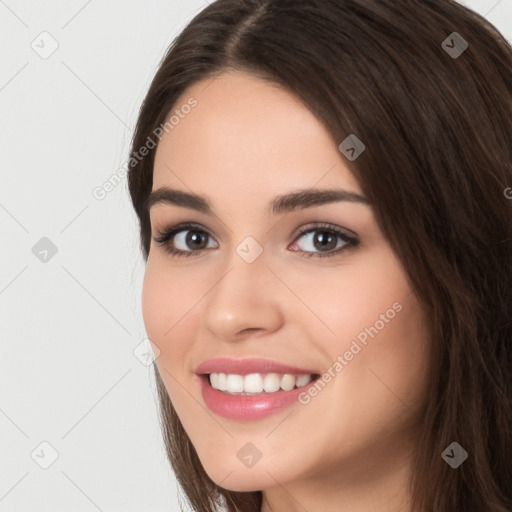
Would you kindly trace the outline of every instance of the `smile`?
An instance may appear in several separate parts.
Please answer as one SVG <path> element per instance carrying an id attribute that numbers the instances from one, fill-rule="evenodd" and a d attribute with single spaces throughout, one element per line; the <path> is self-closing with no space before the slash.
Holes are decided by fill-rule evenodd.
<path id="1" fill-rule="evenodd" d="M 264 418 L 280 411 L 297 403 L 299 394 L 305 391 L 320 378 L 320 374 L 308 369 L 297 368 L 272 361 L 263 359 L 247 359 L 243 360 L 227 359 L 215 359 L 204 362 L 195 370 L 199 381 L 200 390 L 206 406 L 212 412 L 222 417 L 239 421 L 251 421 Z"/>

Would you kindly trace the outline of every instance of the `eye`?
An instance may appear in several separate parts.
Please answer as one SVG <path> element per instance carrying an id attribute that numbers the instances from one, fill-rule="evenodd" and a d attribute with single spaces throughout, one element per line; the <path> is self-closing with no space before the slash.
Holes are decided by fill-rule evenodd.
<path id="1" fill-rule="evenodd" d="M 359 240 L 354 236 L 348 235 L 335 226 L 328 224 L 320 224 L 302 229 L 291 246 L 294 251 L 299 247 L 299 251 L 305 258 L 334 256 L 359 244 Z M 207 243 L 211 235 L 198 224 L 188 223 L 168 227 L 162 232 L 158 232 L 154 239 L 156 243 L 164 247 L 165 251 L 174 257 L 187 257 L 201 254 L 205 249 L 218 247 Z M 302 238 L 306 241 L 305 248 L 297 242 Z"/>
<path id="2" fill-rule="evenodd" d="M 303 229 L 299 234 L 292 246 L 299 246 L 300 250 L 305 258 L 318 257 L 326 257 L 338 255 L 341 252 L 358 245 L 359 241 L 356 237 L 347 235 L 337 227 L 327 224 L 316 225 L 316 226 Z M 302 238 L 307 242 L 300 247 L 297 241 Z M 316 250 L 319 252 L 314 252 Z"/>
<path id="3" fill-rule="evenodd" d="M 162 232 L 159 232 L 157 237 L 154 238 L 155 242 L 164 247 L 165 250 L 174 257 L 189 256 L 200 254 L 205 248 L 212 248 L 205 243 L 210 235 L 202 229 L 200 225 L 188 223 L 170 227 Z M 190 251 L 188 247 L 192 248 Z"/>

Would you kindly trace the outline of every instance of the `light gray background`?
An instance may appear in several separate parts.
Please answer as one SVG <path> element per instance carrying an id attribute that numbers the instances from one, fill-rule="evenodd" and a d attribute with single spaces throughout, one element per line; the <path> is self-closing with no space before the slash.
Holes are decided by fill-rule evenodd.
<path id="1" fill-rule="evenodd" d="M 142 99 L 165 49 L 189 20 L 207 4 L 206 0 L 111 1 L 85 0 L 39 2 L 0 0 L 0 236 L 0 512 L 179 511 L 177 486 L 166 460 L 160 434 L 152 369 L 139 360 L 133 352 L 146 337 L 140 303 L 144 264 L 139 250 L 138 227 L 131 208 L 125 178 L 101 200 L 95 198 L 92 191 L 125 167 L 133 128 Z M 512 42 L 512 0 L 468 0 L 461 2 L 487 17 Z M 43 237 L 48 238 L 58 251 L 46 255 Z M 58 47 L 51 56 L 45 55 L 56 43 Z"/>

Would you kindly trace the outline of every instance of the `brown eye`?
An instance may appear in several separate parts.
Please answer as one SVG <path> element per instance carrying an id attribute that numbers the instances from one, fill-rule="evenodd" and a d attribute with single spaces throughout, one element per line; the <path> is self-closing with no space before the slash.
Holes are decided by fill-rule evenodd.
<path id="1" fill-rule="evenodd" d="M 180 232 L 179 235 L 182 233 L 187 233 L 183 241 L 183 245 L 189 247 L 193 250 L 200 250 L 206 248 L 206 241 L 209 235 L 203 232 L 198 231 L 186 230 L 187 231 Z M 177 236 L 173 237 L 176 241 Z"/>
<path id="2" fill-rule="evenodd" d="M 187 256 L 196 255 L 209 247 L 207 242 L 211 236 L 197 225 L 191 224 L 182 224 L 167 229 L 154 238 L 155 242 L 163 246 L 168 253 L 174 256 Z"/>
<path id="3" fill-rule="evenodd" d="M 359 242 L 357 238 L 349 236 L 335 227 L 328 225 L 323 225 L 303 230 L 296 239 L 292 247 L 299 247 L 300 252 L 305 253 L 305 257 L 326 257 L 336 255 L 350 247 L 355 247 Z M 298 244 L 301 239 L 307 243 Z"/>

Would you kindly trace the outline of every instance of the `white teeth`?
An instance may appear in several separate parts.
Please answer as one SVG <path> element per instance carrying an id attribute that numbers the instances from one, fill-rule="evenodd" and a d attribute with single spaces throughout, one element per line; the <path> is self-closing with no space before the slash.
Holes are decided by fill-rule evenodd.
<path id="1" fill-rule="evenodd" d="M 216 388 L 222 391 L 226 391 L 227 389 L 227 381 L 226 374 L 222 373 L 216 375 L 218 375 L 218 380 L 217 385 L 219 386 Z"/>
<path id="2" fill-rule="evenodd" d="M 308 384 L 308 383 L 312 381 L 312 376 L 310 375 L 302 375 L 296 378 L 296 385 L 297 387 L 301 387 Z"/>
<path id="3" fill-rule="evenodd" d="M 242 375 L 230 374 L 227 377 L 226 383 L 227 391 L 232 392 L 243 392 L 244 390 L 244 378 Z"/>
<path id="4" fill-rule="evenodd" d="M 285 374 L 282 379 L 281 382 L 281 388 L 286 391 L 289 391 L 295 388 L 296 379 L 293 375 L 287 374 Z"/>
<path id="5" fill-rule="evenodd" d="M 221 375 L 217 373 L 213 373 L 211 374 L 210 375 L 210 382 L 213 388 L 214 387 L 216 389 L 220 389 L 219 386 L 219 375 Z"/>
<path id="6" fill-rule="evenodd" d="M 244 392 L 255 393 L 261 393 L 263 390 L 263 379 L 261 375 L 256 373 L 257 374 L 249 374 L 244 377 Z"/>
<path id="7" fill-rule="evenodd" d="M 211 386 L 215 389 L 232 394 L 259 394 L 264 392 L 268 393 L 275 392 L 281 389 L 285 391 L 290 391 L 297 387 L 301 387 L 307 384 L 313 380 L 313 375 L 303 375 L 295 376 L 291 374 L 279 374 L 275 373 L 261 374 L 257 373 L 249 374 L 244 376 L 236 374 L 212 373 L 209 376 Z"/>
<path id="8" fill-rule="evenodd" d="M 263 383 L 263 388 L 265 392 L 275 392 L 279 390 L 280 388 L 281 377 L 278 374 L 274 373 L 270 373 L 266 375 L 265 375 Z"/>

